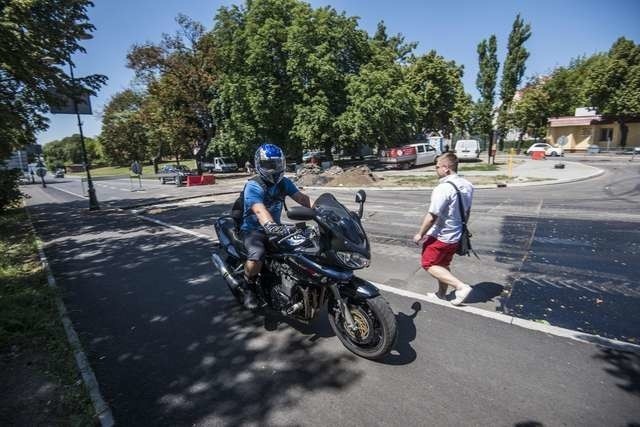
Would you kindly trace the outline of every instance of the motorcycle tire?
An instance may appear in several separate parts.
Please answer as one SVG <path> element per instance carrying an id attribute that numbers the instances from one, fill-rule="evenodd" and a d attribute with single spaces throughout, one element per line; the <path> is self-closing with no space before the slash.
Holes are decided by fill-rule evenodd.
<path id="1" fill-rule="evenodd" d="M 373 298 L 360 300 L 347 300 L 348 308 L 358 327 L 356 333 L 348 330 L 335 300 L 331 300 L 328 312 L 329 323 L 338 338 L 348 350 L 361 357 L 374 360 L 382 359 L 391 351 L 397 336 L 397 325 L 395 316 L 388 303 L 382 296 L 379 295 Z"/>

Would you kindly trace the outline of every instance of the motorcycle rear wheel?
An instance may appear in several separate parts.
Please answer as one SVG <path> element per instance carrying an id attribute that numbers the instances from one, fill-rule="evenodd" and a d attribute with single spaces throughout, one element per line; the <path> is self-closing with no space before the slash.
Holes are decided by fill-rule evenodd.
<path id="1" fill-rule="evenodd" d="M 382 296 L 380 295 L 373 298 L 361 300 L 347 300 L 347 306 L 358 328 L 355 332 L 349 331 L 334 299 L 330 303 L 328 314 L 329 322 L 336 335 L 345 347 L 360 357 L 375 360 L 384 358 L 391 350 L 397 335 L 397 326 L 395 317 L 388 303 Z"/>

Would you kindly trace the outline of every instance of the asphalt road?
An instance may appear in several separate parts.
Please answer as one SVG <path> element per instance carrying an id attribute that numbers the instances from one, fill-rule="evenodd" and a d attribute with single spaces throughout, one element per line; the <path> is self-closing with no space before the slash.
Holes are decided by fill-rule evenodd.
<path id="1" fill-rule="evenodd" d="M 126 211 L 83 212 L 86 201 L 54 189 L 28 186 L 30 210 L 76 328 L 118 425 L 443 425 L 460 424 L 493 425 L 626 425 L 640 422 L 640 360 L 637 354 L 625 353 L 528 330 L 450 309 L 386 293 L 399 322 L 400 336 L 393 353 L 381 364 L 354 357 L 339 344 L 323 318 L 312 326 L 277 324 L 236 307 L 208 260 L 212 242 L 149 223 Z M 471 226 L 483 261 L 461 260 L 456 272 L 485 293 L 499 293 L 477 304 L 491 310 L 493 304 L 508 312 L 537 294 L 560 296 L 572 286 L 579 293 L 567 295 L 567 301 L 578 301 L 577 295 L 621 296 L 616 308 L 637 307 L 637 279 L 638 169 L 610 164 L 604 176 L 587 182 L 548 187 L 478 191 Z M 422 192 L 383 193 L 370 191 L 365 227 L 372 237 L 375 265 L 386 263 L 363 273 L 377 276 L 377 281 L 424 292 L 433 284 L 415 268 L 417 250 L 408 244 L 429 194 Z M 145 214 L 209 235 L 211 218 L 224 212 L 232 196 L 221 196 L 216 203 L 151 210 Z M 637 336 L 638 322 L 628 310 L 629 337 Z M 580 278 L 587 277 L 595 284 L 589 287 Z"/>

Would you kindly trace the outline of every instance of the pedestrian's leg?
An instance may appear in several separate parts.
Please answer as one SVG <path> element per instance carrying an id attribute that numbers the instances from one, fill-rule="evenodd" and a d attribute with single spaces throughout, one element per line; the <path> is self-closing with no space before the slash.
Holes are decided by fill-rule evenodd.
<path id="1" fill-rule="evenodd" d="M 463 288 L 466 285 L 458 279 L 450 272 L 448 268 L 436 265 L 432 265 L 427 269 L 428 273 L 438 280 L 439 288 L 439 292 L 446 291 L 448 285 L 458 290 Z"/>

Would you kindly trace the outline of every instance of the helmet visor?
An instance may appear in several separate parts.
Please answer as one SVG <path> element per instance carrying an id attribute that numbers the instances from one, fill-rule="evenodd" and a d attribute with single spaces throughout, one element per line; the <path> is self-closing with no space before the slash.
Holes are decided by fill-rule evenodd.
<path id="1" fill-rule="evenodd" d="M 268 159 L 264 160 L 260 160 L 260 167 L 269 172 L 279 172 L 283 170 L 283 163 L 282 159 Z"/>

